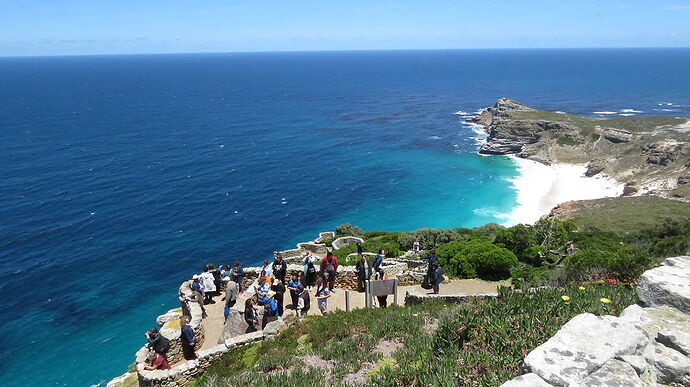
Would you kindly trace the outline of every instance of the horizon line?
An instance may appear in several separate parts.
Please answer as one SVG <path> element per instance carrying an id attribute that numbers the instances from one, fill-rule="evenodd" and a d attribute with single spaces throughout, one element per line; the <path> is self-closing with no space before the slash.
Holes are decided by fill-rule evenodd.
<path id="1" fill-rule="evenodd" d="M 128 53 L 79 54 L 60 54 L 38 55 L 14 55 L 0 56 L 0 59 L 15 58 L 39 58 L 84 57 L 121 56 L 189 55 L 210 55 L 233 54 L 277 54 L 282 53 L 286 54 L 291 53 L 346 53 L 369 52 L 392 52 L 415 51 L 491 51 L 512 50 L 516 51 L 545 50 L 643 50 L 666 49 L 690 49 L 690 46 L 659 46 L 655 47 L 643 46 L 638 47 L 533 47 L 529 48 L 523 47 L 474 48 L 430 48 L 378 49 L 335 49 L 291 50 L 225 51 L 172 52 Z"/>

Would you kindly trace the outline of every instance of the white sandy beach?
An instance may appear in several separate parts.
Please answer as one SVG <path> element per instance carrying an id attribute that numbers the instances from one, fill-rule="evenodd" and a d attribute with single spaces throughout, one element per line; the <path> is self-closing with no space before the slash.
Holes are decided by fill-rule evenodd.
<path id="1" fill-rule="evenodd" d="M 530 160 L 513 157 L 518 166 L 519 175 L 511 180 L 512 188 L 516 189 L 518 206 L 509 214 L 506 225 L 514 225 L 520 223 L 534 223 L 542 216 L 548 214 L 552 208 L 561 203 L 573 200 L 584 200 L 620 196 L 623 191 L 624 185 L 609 177 L 603 176 L 585 177 L 586 165 L 556 164 L 549 166 Z"/>

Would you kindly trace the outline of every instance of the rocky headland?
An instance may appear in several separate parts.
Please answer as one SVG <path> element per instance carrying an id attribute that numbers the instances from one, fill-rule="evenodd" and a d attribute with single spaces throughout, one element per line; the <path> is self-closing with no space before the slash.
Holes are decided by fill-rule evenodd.
<path id="1" fill-rule="evenodd" d="M 503 97 L 467 122 L 483 126 L 488 134 L 487 140 L 481 147 L 478 153 L 488 155 L 513 155 L 549 165 L 560 163 L 587 165 L 586 177 L 604 174 L 626 184 L 624 196 L 647 194 L 690 200 L 690 119 L 686 117 L 622 117 L 608 118 L 582 117 L 556 112 L 541 111 Z"/>

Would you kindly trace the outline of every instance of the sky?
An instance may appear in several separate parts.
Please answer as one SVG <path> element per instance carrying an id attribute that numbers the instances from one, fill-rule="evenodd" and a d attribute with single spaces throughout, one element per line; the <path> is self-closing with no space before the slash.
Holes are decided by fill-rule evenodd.
<path id="1" fill-rule="evenodd" d="M 638 47 L 690 47 L 690 0 L 515 0 L 467 1 L 433 0 L 120 0 L 0 0 L 0 56 L 214 52 L 337 50 L 503 48 Z"/>

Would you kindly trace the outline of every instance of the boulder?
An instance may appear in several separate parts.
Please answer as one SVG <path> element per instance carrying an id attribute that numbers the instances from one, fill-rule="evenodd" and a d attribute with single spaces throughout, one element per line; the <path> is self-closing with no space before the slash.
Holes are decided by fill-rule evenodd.
<path id="1" fill-rule="evenodd" d="M 567 323 L 549 340 L 529 353 L 525 359 L 525 363 L 531 371 L 537 374 L 546 381 L 554 385 L 563 386 L 578 382 L 616 356 L 635 353 L 645 347 L 649 341 L 645 332 L 632 324 L 612 316 L 602 316 L 598 317 L 592 314 L 586 313 L 575 317 Z"/>
<path id="2" fill-rule="evenodd" d="M 280 330 L 284 329 L 287 325 L 285 323 L 281 318 L 278 319 L 267 324 L 265 328 L 263 329 L 263 333 L 265 337 L 270 337 L 274 336 L 278 334 Z"/>
<path id="3" fill-rule="evenodd" d="M 362 238 L 350 236 L 345 236 L 336 239 L 332 242 L 332 246 L 334 250 L 337 250 L 349 244 L 358 242 L 363 244 L 364 240 Z"/>
<path id="4" fill-rule="evenodd" d="M 690 330 L 684 330 L 672 329 L 664 328 L 666 329 L 661 329 L 658 333 L 656 340 L 658 342 L 681 353 L 686 356 L 690 356 Z M 686 321 L 690 320 L 689 317 Z"/>
<path id="5" fill-rule="evenodd" d="M 650 308 L 643 308 L 638 305 L 631 305 L 624 310 L 620 315 L 620 319 L 631 323 L 647 332 L 648 337 L 655 338 L 661 330 L 669 330 L 690 333 L 690 320 L 687 315 L 671 307 L 665 306 Z"/>
<path id="6" fill-rule="evenodd" d="M 642 274 L 638 283 L 637 292 L 638 296 L 643 303 L 648 306 L 660 306 L 665 305 L 674 307 L 684 313 L 690 313 L 690 256 L 667 258 L 662 266 L 649 270 Z"/>
<path id="7" fill-rule="evenodd" d="M 683 386 L 690 386 L 690 359 L 682 354 L 657 342 L 653 342 L 644 350 L 643 354 L 648 363 L 656 369 L 656 381 L 659 383 Z"/>
<path id="8" fill-rule="evenodd" d="M 167 312 L 164 314 L 157 317 L 156 322 L 161 326 L 170 321 L 179 320 L 182 315 L 182 308 L 175 308 L 177 309 L 172 309 Z"/>
<path id="9" fill-rule="evenodd" d="M 629 363 L 613 359 L 606 362 L 602 367 L 579 382 L 571 385 L 575 386 L 589 387 L 593 386 L 618 386 L 639 387 L 644 386 L 636 371 Z"/>
<path id="10" fill-rule="evenodd" d="M 648 155 L 646 162 L 650 164 L 665 166 L 677 160 L 683 151 L 683 143 L 671 140 L 672 141 L 660 141 L 647 145 L 642 149 L 643 153 Z"/>
<path id="11" fill-rule="evenodd" d="M 617 129 L 608 129 L 603 132 L 604 138 L 613 143 L 620 143 L 629 142 L 633 139 L 635 135 L 631 132 L 625 130 Z"/>
<path id="12" fill-rule="evenodd" d="M 602 172 L 605 168 L 602 164 L 592 162 L 588 164 L 585 174 L 586 177 L 591 177 L 596 175 Z"/>
<path id="13" fill-rule="evenodd" d="M 542 379 L 536 374 L 532 373 L 528 373 L 517 377 L 502 384 L 500 387 L 551 387 L 553 386 Z"/>
<path id="14" fill-rule="evenodd" d="M 639 188 L 636 187 L 634 183 L 626 183 L 624 187 L 623 192 L 621 196 L 631 196 L 635 194 L 639 191 Z"/>

